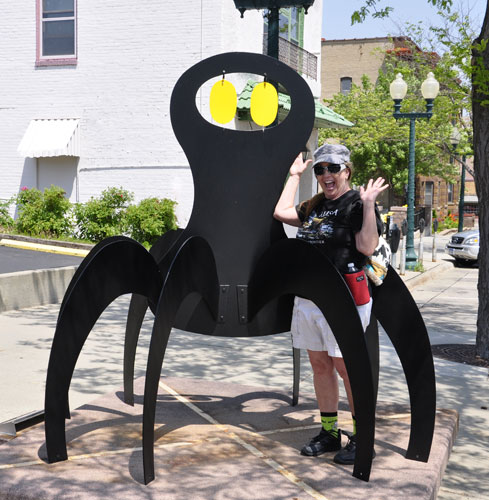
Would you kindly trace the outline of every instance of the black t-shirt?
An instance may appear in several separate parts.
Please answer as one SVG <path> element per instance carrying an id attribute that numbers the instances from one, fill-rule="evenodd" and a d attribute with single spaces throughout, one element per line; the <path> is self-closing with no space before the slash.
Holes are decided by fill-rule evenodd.
<path id="1" fill-rule="evenodd" d="M 350 190 L 335 200 L 329 200 L 322 195 L 317 196 L 310 200 L 303 202 L 296 207 L 297 212 L 302 224 L 297 233 L 297 238 L 312 244 L 325 253 L 341 273 L 347 273 L 347 264 L 353 262 L 359 270 L 366 264 L 367 256 L 357 251 L 355 243 L 355 233 L 361 230 L 363 219 L 363 204 L 358 191 Z M 382 230 L 382 223 L 379 212 L 376 207 L 377 228 L 380 236 Z M 313 203 L 313 207 L 311 211 L 311 203 Z"/>

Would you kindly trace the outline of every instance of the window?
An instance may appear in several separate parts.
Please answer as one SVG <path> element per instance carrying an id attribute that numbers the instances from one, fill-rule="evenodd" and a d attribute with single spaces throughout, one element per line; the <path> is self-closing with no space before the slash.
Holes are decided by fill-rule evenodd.
<path id="1" fill-rule="evenodd" d="M 38 11 L 37 20 L 38 18 L 37 65 L 65 64 L 76 64 L 76 0 L 37 0 Z"/>
<path id="2" fill-rule="evenodd" d="M 287 8 L 280 9 L 279 20 L 279 36 L 288 40 L 296 45 L 302 46 L 301 34 L 302 36 L 301 20 L 303 24 L 302 9 L 295 7 Z"/>
<path id="3" fill-rule="evenodd" d="M 429 181 L 428 180 L 425 184 L 425 206 L 432 206 L 433 204 L 433 182 Z"/>
<path id="4" fill-rule="evenodd" d="M 296 7 L 292 7 L 288 8 L 282 8 L 279 12 L 279 37 L 301 47 L 303 46 L 304 16 L 304 12 L 302 8 Z M 268 33 L 268 20 L 265 15 L 264 26 L 264 34 L 266 39 Z"/>
<path id="5" fill-rule="evenodd" d="M 352 78 L 350 77 L 342 77 L 340 80 L 340 92 L 345 95 L 346 95 L 351 91 L 352 83 Z"/>
<path id="6" fill-rule="evenodd" d="M 453 203 L 453 196 L 454 188 L 453 184 L 449 183 L 447 185 L 447 202 L 449 203 Z"/>

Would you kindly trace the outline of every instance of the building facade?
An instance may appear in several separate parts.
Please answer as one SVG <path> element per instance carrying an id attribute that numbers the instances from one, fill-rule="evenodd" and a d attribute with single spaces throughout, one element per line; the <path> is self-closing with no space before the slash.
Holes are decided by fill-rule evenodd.
<path id="1" fill-rule="evenodd" d="M 264 19 L 262 11 L 246 11 L 242 19 L 232 0 L 143 0 L 136 2 L 126 0 L 98 2 L 94 0 L 34 0 L 30 2 L 13 2 L 4 4 L 0 18 L 0 171 L 0 199 L 9 199 L 23 187 L 43 189 L 53 184 L 63 187 L 71 201 L 85 201 L 111 186 L 122 187 L 134 192 L 136 201 L 149 196 L 166 197 L 177 201 L 177 215 L 180 227 L 185 227 L 191 212 L 193 199 L 193 184 L 188 162 L 172 131 L 169 113 L 170 96 L 175 83 L 182 73 L 200 60 L 219 53 L 237 51 L 263 53 Z M 292 12 L 300 22 L 300 42 L 306 51 L 317 58 L 316 75 L 304 75 L 315 97 L 320 97 L 320 69 L 322 0 L 316 0 L 306 16 Z M 209 95 L 213 81 L 203 86 L 196 98 L 197 106 L 203 116 L 210 120 Z M 239 93 L 251 75 L 229 75 Z M 288 35 L 295 44 L 296 33 L 292 28 Z"/>
<path id="2" fill-rule="evenodd" d="M 321 94 L 322 99 L 331 99 L 335 94 L 349 92 L 352 84 L 361 85 L 363 75 L 368 76 L 373 85 L 377 81 L 379 69 L 383 63 L 386 51 L 403 43 L 404 38 L 400 37 L 391 39 L 386 37 L 377 38 L 326 40 L 322 38 L 321 47 L 321 83 L 322 87 Z"/>

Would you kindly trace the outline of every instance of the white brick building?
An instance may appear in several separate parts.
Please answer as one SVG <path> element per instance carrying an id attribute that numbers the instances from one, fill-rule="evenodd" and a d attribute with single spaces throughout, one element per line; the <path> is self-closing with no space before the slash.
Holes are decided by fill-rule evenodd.
<path id="1" fill-rule="evenodd" d="M 232 0 L 106 0 L 32 0 L 3 3 L 0 21 L 0 199 L 10 198 L 24 186 L 42 189 L 53 184 L 62 186 L 72 201 L 85 201 L 110 186 L 121 186 L 134 192 L 137 200 L 149 196 L 167 197 L 178 201 L 177 213 L 180 227 L 186 226 L 192 207 L 193 189 L 191 174 L 186 158 L 172 132 L 169 115 L 169 100 L 175 82 L 185 70 L 200 60 L 215 54 L 231 51 L 263 52 L 263 12 L 247 10 L 242 20 Z M 32 143 L 20 155 L 18 148 L 31 122 L 35 120 L 71 119 L 65 131 L 71 138 L 70 150 L 33 151 Z M 317 0 L 304 18 L 302 37 L 303 48 L 318 58 L 317 76 L 320 71 L 322 0 Z M 201 112 L 207 117 L 209 84 L 198 95 Z M 320 79 L 308 79 L 315 96 L 320 97 Z M 248 76 L 244 75 L 234 83 L 239 92 Z M 42 139 L 42 129 L 34 140 Z M 49 122 L 36 122 L 42 128 Z"/>

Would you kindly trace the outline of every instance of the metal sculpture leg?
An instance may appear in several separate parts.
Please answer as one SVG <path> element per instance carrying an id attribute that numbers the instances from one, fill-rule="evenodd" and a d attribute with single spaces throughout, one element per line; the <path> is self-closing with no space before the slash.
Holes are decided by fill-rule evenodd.
<path id="1" fill-rule="evenodd" d="M 171 329 L 181 303 L 189 294 L 197 292 L 203 297 L 215 319 L 217 318 L 219 295 L 219 284 L 215 262 L 211 248 L 203 238 L 197 237 L 192 237 L 184 243 L 176 255 L 167 273 L 157 306 L 149 351 L 145 383 L 143 417 L 143 453 L 144 481 L 146 485 L 154 479 L 154 430 L 156 403 L 159 380 L 166 348 Z"/>
<path id="2" fill-rule="evenodd" d="M 138 294 L 133 294 L 129 305 L 125 336 L 124 349 L 123 374 L 124 388 L 124 403 L 134 406 L 134 370 L 136 351 L 138 341 L 141 328 L 148 306 L 148 301 L 146 297 Z"/>
<path id="3" fill-rule="evenodd" d="M 45 426 L 47 457 L 50 463 L 67 459 L 65 429 L 65 412 L 68 405 L 68 391 L 77 359 L 86 339 L 95 323 L 103 311 L 114 299 L 123 294 L 133 292 L 146 295 L 154 301 L 162 285 L 162 280 L 157 266 L 150 254 L 138 243 L 126 237 L 115 237 L 96 246 L 89 255 L 89 261 L 74 277 L 65 296 L 59 316 L 51 350 L 48 368 L 45 395 Z"/>
<path id="4" fill-rule="evenodd" d="M 357 449 L 353 475 L 360 479 L 368 481 L 371 468 L 375 428 L 375 392 L 371 365 L 367 349 L 364 332 L 352 297 L 343 279 L 328 259 L 313 246 L 298 240 L 290 239 L 278 242 L 262 256 L 249 283 L 248 295 L 249 305 L 249 317 L 253 317 L 268 301 L 282 294 L 293 294 L 312 300 L 320 309 L 331 327 L 342 353 L 349 376 L 355 407 L 355 413 L 357 420 Z"/>
<path id="5" fill-rule="evenodd" d="M 134 406 L 134 368 L 137 345 L 142 324 L 145 315 L 148 308 L 148 299 L 144 296 L 135 294 L 131 297 L 126 326 L 124 350 L 123 376 L 124 384 L 124 403 Z M 149 251 L 158 265 L 160 266 L 170 248 L 173 246 L 183 233 L 183 229 L 179 229 L 169 231 L 159 238 Z M 153 303 L 153 310 L 155 305 Z"/>
<path id="6" fill-rule="evenodd" d="M 299 394 L 300 386 L 300 366 L 301 362 L 300 353 L 300 349 L 292 348 L 293 352 L 293 381 L 292 402 L 292 406 L 296 406 L 298 403 Z"/>
<path id="7" fill-rule="evenodd" d="M 395 270 L 390 268 L 382 285 L 374 289 L 374 312 L 393 344 L 400 359 L 405 374 L 410 396 L 411 410 L 411 429 L 406 458 L 427 462 L 429 457 L 434 431 L 436 408 L 436 390 L 434 366 L 429 337 L 424 322 L 417 306 L 409 291 Z"/>
<path id="8" fill-rule="evenodd" d="M 370 322 L 365 332 L 365 338 L 370 361 L 372 369 L 372 376 L 374 387 L 374 398 L 377 402 L 379 375 L 379 340 L 378 323 L 377 319 L 373 313 L 371 315 Z"/>

